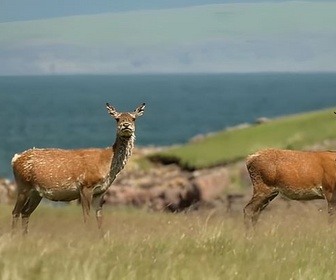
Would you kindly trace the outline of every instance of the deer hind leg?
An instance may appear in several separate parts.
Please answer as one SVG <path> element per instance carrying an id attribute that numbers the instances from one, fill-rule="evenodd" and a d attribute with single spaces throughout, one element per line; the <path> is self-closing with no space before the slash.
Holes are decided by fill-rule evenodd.
<path id="1" fill-rule="evenodd" d="M 23 235 L 26 235 L 28 232 L 29 217 L 37 207 L 41 201 L 43 199 L 37 191 L 31 191 L 29 198 L 27 202 L 21 211 L 22 223 L 22 230 Z"/>
<path id="2" fill-rule="evenodd" d="M 93 190 L 91 188 L 85 187 L 84 186 L 80 188 L 80 195 L 83 214 L 84 223 L 86 223 L 87 220 L 89 216 L 91 203 L 92 201 L 93 194 Z"/>
<path id="3" fill-rule="evenodd" d="M 255 186 L 254 189 L 253 196 L 244 208 L 243 213 L 244 211 L 244 221 L 247 228 L 254 227 L 258 220 L 260 215 L 261 211 L 265 209 L 272 200 L 278 195 L 278 191 L 268 187 L 267 185 L 263 184 L 261 188 L 259 184 L 259 187 L 260 191 L 257 191 Z"/>
<path id="4" fill-rule="evenodd" d="M 21 212 L 25 205 L 28 201 L 29 197 L 27 192 L 19 191 L 17 195 L 17 198 L 16 203 L 12 212 L 12 224 L 11 226 L 12 234 L 14 234 L 16 233 L 18 221 L 20 217 Z"/>

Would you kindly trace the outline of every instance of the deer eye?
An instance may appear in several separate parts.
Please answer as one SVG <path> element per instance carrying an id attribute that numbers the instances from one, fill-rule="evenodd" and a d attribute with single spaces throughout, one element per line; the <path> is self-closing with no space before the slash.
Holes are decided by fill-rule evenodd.
<path id="1" fill-rule="evenodd" d="M 115 118 L 116 121 L 119 122 L 120 118 Z"/>

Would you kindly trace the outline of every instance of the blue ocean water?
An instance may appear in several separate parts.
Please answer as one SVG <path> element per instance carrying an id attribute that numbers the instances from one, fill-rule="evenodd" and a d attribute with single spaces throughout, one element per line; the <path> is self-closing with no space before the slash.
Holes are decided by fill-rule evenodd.
<path id="1" fill-rule="evenodd" d="M 86 76 L 40 76 L 0 77 L 0 132 L 0 176 L 12 177 L 10 163 L 12 156 L 16 153 L 32 147 L 58 147 L 62 148 L 103 147 L 111 145 L 115 138 L 115 122 L 107 113 L 104 103 L 109 102 L 120 111 L 133 111 L 140 103 L 146 102 L 146 110 L 143 116 L 137 120 L 137 137 L 136 144 L 140 146 L 157 145 L 168 145 L 186 142 L 195 135 L 208 133 L 246 122 L 252 122 L 259 117 L 274 117 L 336 106 L 336 73 L 283 74 L 275 73 L 252 74 L 142 75 Z"/>

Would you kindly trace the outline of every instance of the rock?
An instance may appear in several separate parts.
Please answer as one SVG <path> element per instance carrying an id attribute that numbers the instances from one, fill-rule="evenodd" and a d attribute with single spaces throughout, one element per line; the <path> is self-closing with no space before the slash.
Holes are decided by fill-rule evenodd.
<path id="1" fill-rule="evenodd" d="M 224 167 L 218 167 L 216 168 L 208 169 L 200 171 L 196 171 L 193 173 L 192 184 L 199 190 L 201 199 L 203 201 L 210 201 L 215 199 L 221 196 L 226 188 L 230 185 L 230 179 L 228 170 Z"/>
<path id="2" fill-rule="evenodd" d="M 259 117 L 261 118 L 257 118 L 255 121 L 255 124 L 262 124 L 270 122 L 270 119 L 266 117 Z"/>
<path id="3" fill-rule="evenodd" d="M 104 198 L 105 198 L 105 203 L 108 205 L 115 205 L 113 206 L 123 205 L 139 207 L 143 207 L 147 204 L 148 196 L 147 192 L 148 191 L 137 188 L 129 187 L 122 186 L 124 187 L 118 186 L 120 187 L 111 187 L 108 191 Z"/>
<path id="4" fill-rule="evenodd" d="M 150 202 L 150 209 L 162 211 L 178 212 L 183 211 L 197 204 L 200 200 L 200 194 L 198 189 L 193 185 L 189 181 L 186 177 L 177 177 L 167 182 L 167 185 L 162 186 L 158 187 L 154 187 L 151 191 Z"/>
<path id="5" fill-rule="evenodd" d="M 9 180 L 4 178 L 0 178 L 0 203 L 4 204 L 8 204 L 13 202 L 15 200 L 16 196 L 16 186 L 13 182 Z"/>

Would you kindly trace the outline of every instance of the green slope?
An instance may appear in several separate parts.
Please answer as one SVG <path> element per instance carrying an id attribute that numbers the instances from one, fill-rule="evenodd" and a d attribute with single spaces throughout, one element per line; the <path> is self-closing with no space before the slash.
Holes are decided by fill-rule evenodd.
<path id="1" fill-rule="evenodd" d="M 199 169 L 228 163 L 243 159 L 249 154 L 261 149 L 270 147 L 279 148 L 302 149 L 307 146 L 319 143 L 325 140 L 336 139 L 336 115 L 333 114 L 336 108 L 330 108 L 330 109 L 306 113 L 274 119 L 267 123 L 256 125 L 252 125 L 246 128 L 223 131 L 205 138 L 200 141 L 169 149 L 149 156 L 149 160 L 167 163 L 177 163 L 182 167 L 188 169 Z"/>

